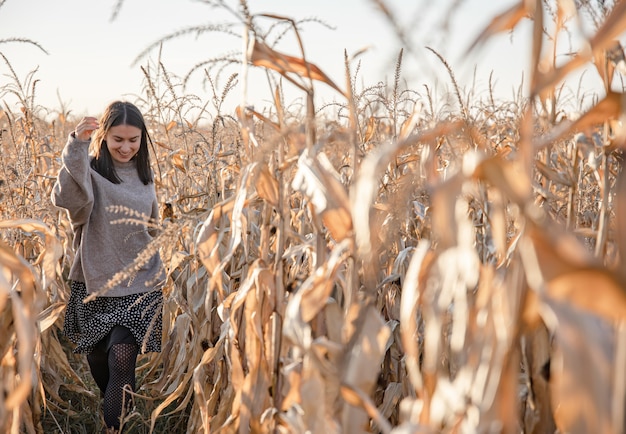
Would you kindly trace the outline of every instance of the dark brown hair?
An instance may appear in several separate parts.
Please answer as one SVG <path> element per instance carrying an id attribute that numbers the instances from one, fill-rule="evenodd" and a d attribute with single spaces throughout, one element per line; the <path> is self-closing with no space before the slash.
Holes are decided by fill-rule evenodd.
<path id="1" fill-rule="evenodd" d="M 135 156 L 138 175 L 141 181 L 146 185 L 153 182 L 153 177 L 150 165 L 148 143 L 151 142 L 143 116 L 137 107 L 130 102 L 115 101 L 108 106 L 105 111 L 100 120 L 100 127 L 95 131 L 90 146 L 93 157 L 91 161 L 91 167 L 104 177 L 116 184 L 122 183 L 116 172 L 112 158 L 107 146 L 106 137 L 111 127 L 122 125 L 128 125 L 136 127 L 141 130 L 141 137 L 139 150 Z"/>

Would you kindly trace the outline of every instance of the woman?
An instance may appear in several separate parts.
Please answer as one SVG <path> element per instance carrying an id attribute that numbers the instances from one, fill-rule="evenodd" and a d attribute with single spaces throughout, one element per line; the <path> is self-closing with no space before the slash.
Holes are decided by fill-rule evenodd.
<path id="1" fill-rule="evenodd" d="M 162 262 L 157 254 L 139 263 L 135 260 L 153 238 L 154 221 L 158 214 L 158 206 L 150 163 L 148 147 L 149 135 L 141 112 L 132 103 L 116 101 L 107 107 L 100 121 L 93 117 L 84 117 L 70 135 L 62 154 L 62 164 L 52 195 L 53 205 L 67 210 L 74 235 L 75 258 L 70 270 L 71 292 L 66 311 L 64 329 L 68 338 L 77 345 L 74 352 L 87 354 L 90 370 L 103 398 L 104 419 L 108 429 L 119 430 L 121 415 L 132 397 L 125 389 L 135 390 L 135 370 L 138 353 L 161 352 L 162 308 L 162 294 L 160 288 L 163 277 Z M 139 218 L 146 221 L 139 225 L 135 222 Z"/>

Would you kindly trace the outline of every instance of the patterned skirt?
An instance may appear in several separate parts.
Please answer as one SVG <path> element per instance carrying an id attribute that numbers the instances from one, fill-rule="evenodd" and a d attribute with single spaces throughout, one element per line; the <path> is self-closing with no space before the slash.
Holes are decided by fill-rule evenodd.
<path id="1" fill-rule="evenodd" d="M 140 353 L 161 352 L 162 330 L 162 314 L 163 296 L 160 290 L 151 291 L 144 293 L 118 297 L 99 297 L 87 303 L 82 302 L 88 296 L 84 282 L 72 281 L 70 298 L 67 304 L 64 323 L 64 332 L 68 339 L 77 345 L 73 353 L 90 353 L 96 345 L 106 338 L 115 326 L 123 326 L 129 330 L 140 349 Z"/>

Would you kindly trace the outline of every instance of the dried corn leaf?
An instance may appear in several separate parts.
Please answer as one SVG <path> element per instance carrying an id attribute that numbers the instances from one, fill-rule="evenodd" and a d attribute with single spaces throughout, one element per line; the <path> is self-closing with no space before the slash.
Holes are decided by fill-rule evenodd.
<path id="1" fill-rule="evenodd" d="M 60 389 L 63 388 L 71 392 L 86 396 L 93 399 L 96 395 L 90 390 L 89 390 L 83 381 L 70 365 L 65 352 L 55 333 L 49 331 L 41 335 L 41 354 L 40 367 L 38 375 L 41 386 L 47 395 L 46 399 L 55 403 L 70 406 L 68 402 L 60 396 Z M 42 397 L 44 392 L 41 390 Z"/>
<path id="2" fill-rule="evenodd" d="M 352 305 L 351 309 L 355 311 L 355 327 L 347 332 L 350 340 L 350 344 L 344 356 L 342 367 L 342 384 L 360 391 L 365 395 L 370 394 L 373 390 L 387 346 L 391 334 L 390 330 L 374 307 L 370 306 L 360 306 Z M 356 433 L 362 433 L 366 432 L 368 416 L 367 410 L 361 407 L 350 407 L 343 408 L 342 417 L 342 426 L 345 432 Z M 372 412 L 376 408 L 372 406 Z"/>
<path id="3" fill-rule="evenodd" d="M 387 420 L 378 410 L 368 395 L 367 395 L 360 390 L 344 384 L 341 387 L 341 394 L 344 400 L 351 405 L 357 407 L 362 407 L 368 414 L 376 424 L 381 433 L 391 433 L 392 428 L 390 424 Z"/>
<path id="4" fill-rule="evenodd" d="M 320 370 L 309 368 L 305 368 L 302 374 L 302 379 L 300 385 L 301 401 L 299 410 L 302 412 L 302 424 L 305 429 L 298 432 L 310 432 L 314 434 L 321 434 L 338 433 L 342 432 L 332 417 L 335 410 L 328 396 L 326 389 L 330 379 L 325 379 Z"/>
<path id="5" fill-rule="evenodd" d="M 556 300 L 573 304 L 583 311 L 591 312 L 604 318 L 608 321 L 622 321 L 626 319 L 626 293 L 624 284 L 619 277 L 596 262 L 572 235 L 559 232 L 551 227 L 549 231 L 534 227 L 529 230 L 529 239 L 533 243 L 534 251 L 542 277 L 545 282 L 548 294 Z"/>
<path id="6" fill-rule="evenodd" d="M 267 166 L 263 166 L 256 177 L 255 183 L 255 187 L 260 197 L 268 202 L 275 207 L 278 207 L 279 201 L 279 184 L 275 177 L 272 176 Z"/>
<path id="7" fill-rule="evenodd" d="M 298 161 L 298 169 L 292 182 L 293 188 L 301 192 L 309 199 L 317 214 L 321 216 L 327 228 L 335 240 L 341 241 L 351 235 L 353 225 L 351 215 L 349 211 L 349 202 L 347 194 L 336 172 L 324 154 L 320 153 L 314 158 L 306 149 L 301 155 Z"/>
<path id="8" fill-rule="evenodd" d="M 434 188 L 431 201 L 432 224 L 434 233 L 438 235 L 438 243 L 441 249 L 444 250 L 456 244 L 458 232 L 457 223 L 455 216 L 455 211 L 456 203 L 465 179 L 463 175 L 459 173 L 452 176 L 444 182 Z"/>
<path id="9" fill-rule="evenodd" d="M 38 340 L 36 329 L 31 317 L 32 314 L 31 309 L 24 304 L 22 299 L 16 291 L 12 291 L 10 296 L 12 307 L 12 311 L 17 341 L 17 358 L 16 363 L 18 368 L 15 387 L 11 390 L 3 392 L 6 394 L 5 405 L 9 411 L 16 409 L 29 397 L 33 386 L 33 356 L 35 352 L 35 344 Z"/>
<path id="10" fill-rule="evenodd" d="M 592 312 L 604 318 L 609 322 L 626 320 L 626 293 L 622 282 L 618 281 L 610 272 L 600 269 L 587 268 L 574 270 L 568 273 L 555 277 L 547 282 L 548 293 L 557 300 L 562 300 L 577 306 L 582 310 Z"/>
<path id="11" fill-rule="evenodd" d="M 610 89 L 613 81 L 616 65 L 620 61 L 624 61 L 624 52 L 621 43 L 616 39 L 611 46 L 606 50 L 598 50 L 594 53 L 593 62 L 597 70 L 603 81 L 605 89 Z"/>
<path id="12" fill-rule="evenodd" d="M 553 409 L 552 388 L 549 382 L 549 369 L 552 352 L 551 338 L 546 327 L 542 324 L 531 331 L 524 334 L 521 342 L 521 346 L 525 371 L 525 380 L 528 388 L 524 396 L 526 408 L 521 412 L 520 417 L 527 432 L 541 433 L 546 432 L 555 432 L 556 428 L 553 415 Z"/>
<path id="13" fill-rule="evenodd" d="M 194 369 L 193 379 L 194 397 L 194 404 L 198 406 L 201 413 L 202 425 L 206 433 L 210 432 L 210 423 L 213 413 L 209 407 L 210 401 L 210 397 L 214 397 L 216 391 L 215 387 L 220 382 L 215 383 L 213 378 L 208 377 L 206 373 L 208 365 L 215 360 L 223 357 L 224 343 L 224 337 L 222 336 L 213 348 L 210 348 L 205 351 L 200 362 Z M 210 395 L 206 394 L 210 389 Z"/>
<path id="14" fill-rule="evenodd" d="M 170 154 L 170 160 L 173 166 L 180 170 L 181 172 L 186 173 L 187 173 L 187 159 L 181 152 L 181 150 L 177 150 Z"/>
<path id="15" fill-rule="evenodd" d="M 201 227 L 195 242 L 198 257 L 209 273 L 213 275 L 220 261 L 219 256 L 219 242 L 222 235 L 217 229 L 218 223 L 224 215 L 231 213 L 234 207 L 234 198 L 232 197 L 215 205 Z"/>
<path id="16" fill-rule="evenodd" d="M 566 302 L 551 301 L 545 300 L 556 315 L 557 323 L 555 330 L 555 345 L 556 353 L 550 363 L 550 375 L 552 386 L 552 405 L 554 409 L 554 418 L 560 432 L 579 434 L 594 432 L 616 433 L 613 424 L 612 406 L 615 381 L 613 367 L 615 363 L 615 346 L 616 332 L 608 324 L 597 317 L 581 310 L 579 306 L 573 306 Z M 617 417 L 624 417 L 623 408 L 619 408 Z"/>
<path id="17" fill-rule="evenodd" d="M 63 247 L 50 227 L 38 220 L 34 219 L 20 219 L 16 220 L 8 220 L 0 221 L 0 229 L 12 228 L 16 228 L 26 232 L 43 234 L 46 247 L 42 253 L 41 257 L 42 263 L 42 273 L 41 277 L 42 285 L 42 289 L 46 289 L 50 283 L 56 279 L 56 275 L 58 261 L 63 254 Z M 33 301 L 29 299 L 28 302 Z"/>
<path id="18" fill-rule="evenodd" d="M 177 122 L 175 121 L 170 121 L 166 126 L 165 128 L 168 133 L 172 128 L 173 128 L 177 126 Z"/>
<path id="19" fill-rule="evenodd" d="M 293 81 L 289 74 L 294 74 L 301 77 L 321 81 L 325 83 L 343 95 L 344 94 L 325 73 L 314 64 L 307 62 L 302 59 L 280 53 L 274 50 L 259 40 L 255 40 L 250 58 L 253 65 L 268 68 L 276 71 L 289 80 L 301 87 L 303 87 Z"/>
<path id="20" fill-rule="evenodd" d="M 498 155 L 494 157 L 488 158 L 481 161 L 476 167 L 473 174 L 476 177 L 489 183 L 489 185 L 496 187 L 502 192 L 507 199 L 521 205 L 528 203 L 531 199 L 532 189 L 532 185 L 527 175 L 520 169 L 519 165 L 509 161 L 501 159 Z"/>
<path id="21" fill-rule="evenodd" d="M 265 124 L 269 126 L 276 131 L 280 131 L 281 129 L 280 125 L 277 123 L 272 121 L 268 118 L 262 114 L 249 107 L 246 107 L 245 111 L 250 115 L 254 116 L 260 120 Z M 238 106 L 238 112 L 241 112 L 241 108 L 240 110 Z"/>
<path id="22" fill-rule="evenodd" d="M 535 165 L 538 171 L 546 178 L 550 181 L 555 183 L 561 185 L 569 187 L 573 185 L 572 179 L 565 174 L 557 171 L 551 168 L 547 165 L 539 160 L 535 160 Z"/>
<path id="23" fill-rule="evenodd" d="M 577 120 L 571 125 L 570 130 L 572 132 L 589 132 L 600 125 L 609 120 L 616 119 L 622 115 L 625 105 L 624 103 L 626 98 L 625 94 L 614 92 L 609 92 L 603 99 L 587 111 Z"/>
<path id="24" fill-rule="evenodd" d="M 489 203 L 491 204 L 490 208 L 489 219 L 491 226 L 491 232 L 498 258 L 502 259 L 506 257 L 507 249 L 507 240 L 508 236 L 507 231 L 507 219 L 505 202 L 499 189 L 493 188 L 488 191 Z"/>
<path id="25" fill-rule="evenodd" d="M 327 261 L 319 266 L 315 271 L 302 285 L 296 296 L 293 300 L 300 299 L 296 302 L 300 307 L 300 312 L 302 320 L 308 322 L 312 320 L 325 306 L 332 290 L 334 288 L 338 270 L 352 253 L 352 243 L 348 240 L 344 240 L 337 245 L 332 251 L 330 256 Z"/>
<path id="26" fill-rule="evenodd" d="M 35 345 L 38 340 L 38 333 L 34 323 L 37 310 L 36 294 L 37 288 L 33 269 L 25 260 L 14 253 L 10 248 L 0 241 L 0 305 L 2 316 L 9 321 L 9 333 L 4 336 L 4 342 L 9 345 L 16 345 L 13 349 L 5 348 L 6 353 L 1 355 L 4 359 L 0 368 L 3 380 L 3 393 L 0 399 L 1 408 L 0 413 L 0 427 L 6 426 L 10 412 L 18 410 L 30 395 L 36 375 L 33 373 Z M 37 227 L 29 221 L 21 221 L 20 225 L 25 228 Z"/>
<path id="27" fill-rule="evenodd" d="M 616 227 L 616 242 L 619 255 L 619 260 L 617 270 L 625 279 L 626 277 L 626 171 L 623 167 L 617 176 L 616 182 L 615 203 L 615 209 L 616 217 L 615 221 Z"/>
<path id="28" fill-rule="evenodd" d="M 496 34 L 513 30 L 518 23 L 524 18 L 534 15 L 534 9 L 535 3 L 531 0 L 520 0 L 519 2 L 500 14 L 494 17 L 486 28 L 482 30 L 482 31 L 467 50 L 467 54 Z"/>
<path id="29" fill-rule="evenodd" d="M 423 382 L 420 364 L 420 353 L 418 345 L 418 333 L 417 314 L 420 301 L 422 286 L 424 283 L 424 271 L 428 265 L 427 256 L 430 250 L 430 244 L 427 240 L 419 244 L 412 257 L 406 273 L 402 290 L 401 301 L 400 323 L 402 343 L 406 356 L 406 364 L 407 374 L 418 397 L 422 395 Z"/>
<path id="30" fill-rule="evenodd" d="M 37 322 L 39 329 L 40 334 L 45 331 L 50 327 L 57 322 L 61 314 L 65 309 L 65 302 L 58 302 L 52 304 L 48 306 L 45 310 L 38 314 L 37 318 Z"/>
<path id="31" fill-rule="evenodd" d="M 372 116 L 371 115 L 368 119 L 368 120 L 365 133 L 363 139 L 363 143 L 367 143 L 371 141 L 374 136 L 376 132 L 377 121 L 376 117 Z"/>
<path id="32" fill-rule="evenodd" d="M 245 338 L 245 358 L 247 370 L 245 380 L 241 389 L 236 391 L 235 402 L 237 398 L 237 394 L 241 393 L 243 401 L 240 412 L 240 425 L 246 427 L 249 423 L 255 432 L 267 431 L 261 421 L 261 414 L 272 405 L 272 399 L 269 392 L 271 385 L 267 360 L 262 340 L 263 336 L 263 328 L 266 324 L 261 323 L 262 318 L 260 314 L 260 301 L 257 297 L 257 291 L 251 291 L 248 295 L 244 311 L 245 325 L 244 334 Z M 262 291 L 258 291 L 259 296 Z"/>

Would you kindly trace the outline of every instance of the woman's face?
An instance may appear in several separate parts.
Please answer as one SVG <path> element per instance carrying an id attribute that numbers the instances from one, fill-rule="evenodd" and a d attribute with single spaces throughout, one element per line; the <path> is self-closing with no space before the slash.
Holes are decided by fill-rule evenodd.
<path id="1" fill-rule="evenodd" d="M 137 153 L 140 147 L 142 130 L 136 127 L 129 125 L 118 125 L 110 128 L 106 136 L 106 141 L 108 150 L 112 157 L 116 162 L 123 163 L 130 161 Z"/>

